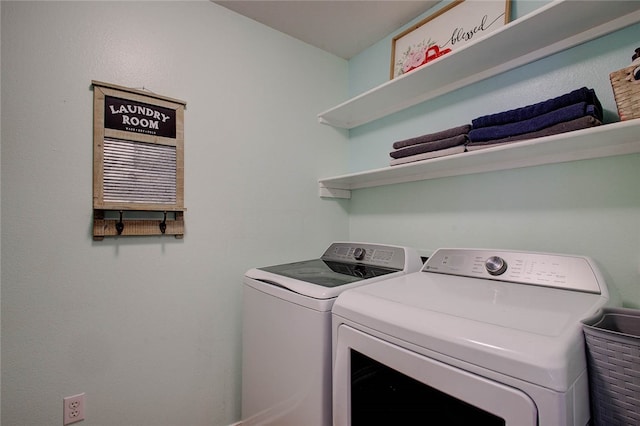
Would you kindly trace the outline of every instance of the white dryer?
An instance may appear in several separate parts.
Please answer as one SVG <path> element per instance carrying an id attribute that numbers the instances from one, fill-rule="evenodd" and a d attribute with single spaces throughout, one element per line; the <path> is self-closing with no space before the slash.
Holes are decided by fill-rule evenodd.
<path id="1" fill-rule="evenodd" d="M 313 426 L 330 426 L 332 421 L 331 387 L 331 308 L 338 295 L 345 290 L 412 272 L 420 271 L 422 260 L 415 250 L 405 247 L 365 243 L 335 242 L 324 252 L 322 258 L 249 270 L 244 276 L 242 387 L 242 425 Z"/>
<path id="2" fill-rule="evenodd" d="M 594 263 L 588 257 L 511 251 L 467 249 L 439 249 L 432 255 L 419 272 L 344 292 L 338 297 L 333 309 L 334 371 L 334 425 L 407 424 L 541 426 L 587 425 L 590 418 L 587 368 L 581 320 L 594 314 L 604 306 L 617 304 Z"/>

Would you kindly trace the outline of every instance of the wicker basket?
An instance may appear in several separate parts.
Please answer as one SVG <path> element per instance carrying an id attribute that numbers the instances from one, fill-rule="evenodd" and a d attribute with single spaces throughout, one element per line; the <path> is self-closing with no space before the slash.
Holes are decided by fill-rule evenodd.
<path id="1" fill-rule="evenodd" d="M 611 73 L 610 78 L 619 115 L 622 121 L 636 118 L 640 118 L 640 80 L 633 80 L 632 72 L 639 66 L 633 65 Z"/>
<path id="2" fill-rule="evenodd" d="M 592 417 L 594 426 L 640 425 L 640 310 L 621 308 L 606 308 L 598 315 L 583 321 L 586 341 Z"/>

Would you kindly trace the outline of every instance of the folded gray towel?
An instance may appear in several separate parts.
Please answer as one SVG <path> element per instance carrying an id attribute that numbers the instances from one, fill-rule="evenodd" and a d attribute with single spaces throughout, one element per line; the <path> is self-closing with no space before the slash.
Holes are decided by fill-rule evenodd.
<path id="1" fill-rule="evenodd" d="M 459 126 L 455 127 L 435 133 L 427 134 L 420 136 L 404 140 L 393 142 L 393 149 L 398 149 L 413 145 L 421 144 L 421 143 L 437 141 L 449 138 L 456 136 L 467 134 L 471 129 L 471 125 L 469 124 Z"/>
<path id="2" fill-rule="evenodd" d="M 459 145 L 450 148 L 424 153 L 396 159 L 392 159 L 390 162 L 390 166 L 394 166 L 424 160 L 431 159 L 463 153 L 465 152 L 465 145 Z"/>
<path id="3" fill-rule="evenodd" d="M 469 141 L 465 133 L 456 136 L 436 141 L 427 142 L 410 146 L 405 148 L 390 152 L 390 156 L 393 158 L 401 158 L 422 153 L 436 151 L 460 145 L 463 145 Z"/>

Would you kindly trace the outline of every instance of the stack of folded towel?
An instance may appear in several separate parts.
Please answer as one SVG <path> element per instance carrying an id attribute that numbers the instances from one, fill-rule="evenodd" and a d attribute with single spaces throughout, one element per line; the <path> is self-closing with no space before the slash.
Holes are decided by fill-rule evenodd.
<path id="1" fill-rule="evenodd" d="M 435 133 L 428 134 L 405 140 L 394 142 L 393 145 L 394 151 L 390 152 L 392 159 L 390 163 L 391 166 L 432 158 L 465 152 L 465 145 L 468 141 L 468 134 L 471 129 L 471 125 L 467 124 Z"/>
<path id="2" fill-rule="evenodd" d="M 467 145 L 467 151 L 485 148 L 501 143 L 506 143 L 552 135 L 596 126 L 602 124 L 603 116 L 602 106 L 593 89 L 583 87 L 566 94 L 538 103 L 516 109 L 490 115 L 483 116 L 472 120 L 472 128 L 469 132 L 470 141 Z"/>

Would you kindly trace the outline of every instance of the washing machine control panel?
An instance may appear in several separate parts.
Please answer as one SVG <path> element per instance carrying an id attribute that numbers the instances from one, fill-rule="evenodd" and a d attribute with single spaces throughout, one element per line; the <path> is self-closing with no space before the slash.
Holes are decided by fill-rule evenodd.
<path id="1" fill-rule="evenodd" d="M 350 263 L 356 262 L 369 265 L 401 270 L 405 269 L 405 248 L 396 246 L 380 245 L 376 244 L 362 243 L 334 242 L 325 252 L 322 256 L 322 260 Z"/>
<path id="2" fill-rule="evenodd" d="M 428 260 L 423 267 L 422 272 L 436 273 L 488 279 L 520 284 L 528 284 L 601 294 L 600 278 L 592 264 L 591 260 L 583 256 L 579 256 L 513 251 L 477 249 L 438 249 Z"/>

